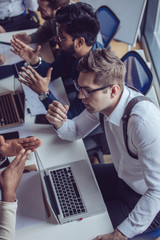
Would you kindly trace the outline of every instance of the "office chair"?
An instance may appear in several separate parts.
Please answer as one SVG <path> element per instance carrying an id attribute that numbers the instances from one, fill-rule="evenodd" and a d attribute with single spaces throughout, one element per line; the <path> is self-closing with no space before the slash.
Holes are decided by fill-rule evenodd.
<path id="1" fill-rule="evenodd" d="M 28 13 L 30 20 L 31 20 L 39 24 L 40 24 L 40 21 L 38 15 L 35 11 L 32 11 L 28 9 L 27 8 L 24 0 L 22 2 L 22 3 L 24 7 L 24 13 L 22 14 L 27 15 Z"/>
<path id="2" fill-rule="evenodd" d="M 102 6 L 97 9 L 97 14 L 100 25 L 100 33 L 101 33 L 104 46 L 104 47 L 108 47 L 108 46 L 110 42 L 113 38 L 119 26 L 120 22 L 120 21 L 115 14 L 109 7 L 105 6 Z"/>
<path id="3" fill-rule="evenodd" d="M 124 63 L 126 67 L 126 72 L 125 81 L 126 85 L 134 87 L 144 94 L 145 95 L 146 95 L 150 88 L 152 84 L 153 78 L 152 74 L 149 68 L 143 59 L 138 52 L 134 51 L 130 51 L 126 53 L 121 59 Z"/>
<path id="4" fill-rule="evenodd" d="M 156 240 L 157 239 L 158 240 L 160 236 L 160 227 L 152 231 L 145 233 L 140 234 L 128 240 Z"/>
<path id="5" fill-rule="evenodd" d="M 99 162 L 100 163 L 104 163 L 103 153 L 104 154 L 110 154 L 110 153 L 108 145 L 105 134 L 101 127 L 102 126 L 98 126 L 97 128 L 84 138 L 83 139 L 84 144 L 89 157 L 91 160 L 94 157 L 96 157 Z"/>

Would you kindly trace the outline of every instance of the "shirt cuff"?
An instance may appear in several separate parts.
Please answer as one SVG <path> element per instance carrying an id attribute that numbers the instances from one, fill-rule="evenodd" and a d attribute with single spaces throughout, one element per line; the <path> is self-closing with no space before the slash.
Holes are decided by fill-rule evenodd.
<path id="1" fill-rule="evenodd" d="M 58 129 L 55 128 L 53 124 L 53 126 L 58 135 L 64 132 L 65 130 L 66 132 L 66 126 L 67 122 L 64 122 L 62 126 Z"/>
<path id="2" fill-rule="evenodd" d="M 7 207 L 8 208 L 9 207 L 13 208 L 17 208 L 18 204 L 18 200 L 17 199 L 13 202 L 10 202 L 0 201 L 0 206 L 4 208 Z"/>
<path id="3" fill-rule="evenodd" d="M 134 236 L 142 233 L 145 229 L 142 229 L 140 226 L 137 227 L 131 223 L 129 219 L 128 218 L 122 222 L 117 228 L 122 234 L 129 238 L 135 237 Z M 141 230 L 139 229 L 141 228 Z"/>

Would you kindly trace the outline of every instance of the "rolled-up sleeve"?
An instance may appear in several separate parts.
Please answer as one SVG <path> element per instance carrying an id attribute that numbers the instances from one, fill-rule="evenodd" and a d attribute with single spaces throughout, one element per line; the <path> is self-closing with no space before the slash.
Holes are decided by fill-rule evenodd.
<path id="1" fill-rule="evenodd" d="M 17 206 L 18 204 L 17 200 L 14 202 L 5 202 L 1 201 L 0 204 L 0 239 L 3 240 L 13 240 L 15 235 L 15 231 L 16 217 Z"/>
<path id="2" fill-rule="evenodd" d="M 63 139 L 73 141 L 78 139 L 83 138 L 91 132 L 100 124 L 99 121 L 99 115 L 97 114 L 91 114 L 86 110 L 85 109 L 82 113 L 73 119 L 71 120 L 68 119 L 63 125 L 63 126 L 56 131 L 59 137 Z"/>
<path id="3" fill-rule="evenodd" d="M 152 118 L 145 119 L 141 117 L 136 116 L 132 117 L 129 126 L 131 136 L 130 141 L 134 147 L 138 150 L 138 160 L 144 178 L 144 182 L 147 190 L 143 189 L 144 193 L 141 192 L 142 196 L 138 202 L 135 207 L 131 212 L 128 217 L 118 228 L 120 231 L 130 238 L 146 230 L 152 222 L 160 210 L 160 137 L 159 133 L 160 129 L 160 122 L 158 118 L 160 117 L 159 111 L 155 110 L 152 115 Z M 149 112 L 151 112 L 149 108 L 151 106 L 148 106 Z M 139 189 L 143 188 L 139 186 Z"/>

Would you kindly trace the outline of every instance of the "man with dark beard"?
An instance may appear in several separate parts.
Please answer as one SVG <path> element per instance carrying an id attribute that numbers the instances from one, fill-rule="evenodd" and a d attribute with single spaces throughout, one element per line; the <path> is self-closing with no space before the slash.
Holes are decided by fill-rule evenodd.
<path id="1" fill-rule="evenodd" d="M 76 68 L 80 58 L 86 55 L 91 51 L 97 48 L 104 48 L 101 44 L 96 41 L 99 30 L 99 24 L 96 12 L 93 9 L 89 4 L 79 2 L 75 4 L 71 4 L 67 6 L 63 7 L 57 11 L 56 15 L 57 29 L 57 42 L 59 45 L 61 50 L 61 54 L 51 65 L 41 60 L 38 56 L 40 45 L 34 50 L 22 42 L 15 38 L 11 42 L 12 47 L 14 48 L 13 52 L 18 55 L 26 61 L 30 65 L 26 68 L 22 66 L 22 70 L 25 72 L 25 76 L 22 72 L 20 76 L 26 80 L 18 79 L 23 83 L 29 87 L 38 94 L 39 98 L 48 110 L 48 106 L 55 98 L 49 90 L 48 85 L 50 81 L 58 78 L 59 77 L 64 77 L 64 75 L 71 78 L 70 80 L 69 89 L 66 89 L 67 95 L 69 92 L 76 91 L 74 87 L 73 80 L 78 79 L 79 73 Z M 70 107 L 68 113 L 68 118 L 72 118 L 80 114 L 85 108 L 82 102 L 78 99 L 76 95 L 70 102 Z"/>

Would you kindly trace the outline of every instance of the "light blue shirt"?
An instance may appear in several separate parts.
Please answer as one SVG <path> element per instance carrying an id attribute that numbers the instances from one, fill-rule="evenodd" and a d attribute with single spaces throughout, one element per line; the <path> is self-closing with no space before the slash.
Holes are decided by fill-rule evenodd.
<path id="1" fill-rule="evenodd" d="M 7 17 L 11 17 L 20 15 L 24 13 L 24 9 L 23 2 L 22 0 L 0 0 L 0 18 L 1 20 Z M 27 10 L 28 9 L 32 11 L 36 11 L 38 7 L 38 5 L 37 0 L 24 0 Z"/>

